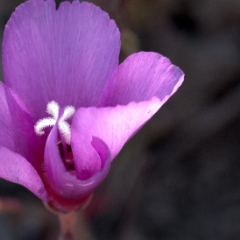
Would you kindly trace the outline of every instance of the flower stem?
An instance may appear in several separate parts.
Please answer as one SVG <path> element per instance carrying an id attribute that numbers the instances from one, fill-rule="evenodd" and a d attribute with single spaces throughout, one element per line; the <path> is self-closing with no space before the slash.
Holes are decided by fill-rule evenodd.
<path id="1" fill-rule="evenodd" d="M 89 232 L 86 221 L 83 215 L 83 212 L 76 212 L 74 211 L 69 213 L 63 214 L 58 214 L 60 225 L 60 236 L 58 240 L 94 240 L 94 238 L 90 232 Z"/>

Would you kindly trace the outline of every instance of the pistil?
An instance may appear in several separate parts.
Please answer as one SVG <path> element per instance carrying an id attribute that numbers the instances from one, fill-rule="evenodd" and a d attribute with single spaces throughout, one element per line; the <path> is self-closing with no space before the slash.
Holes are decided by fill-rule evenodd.
<path id="1" fill-rule="evenodd" d="M 60 108 L 57 102 L 53 101 L 52 101 L 47 104 L 46 112 L 52 117 L 47 117 L 39 120 L 35 125 L 34 128 L 36 135 L 41 135 L 45 134 L 44 129 L 48 127 L 53 127 L 56 123 L 58 126 L 59 137 L 60 143 L 59 141 L 58 146 L 62 146 L 59 148 L 61 157 L 65 163 L 70 162 L 71 162 L 71 160 L 73 165 L 72 156 L 72 152 L 68 150 L 71 149 L 70 143 L 71 139 L 71 131 L 70 124 L 66 121 L 69 119 L 75 114 L 75 108 L 72 106 L 67 106 L 63 109 L 60 109 Z"/>

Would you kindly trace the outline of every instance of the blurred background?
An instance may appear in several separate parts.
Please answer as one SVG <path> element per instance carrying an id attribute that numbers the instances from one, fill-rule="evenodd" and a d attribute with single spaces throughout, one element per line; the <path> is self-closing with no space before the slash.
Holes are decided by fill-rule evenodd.
<path id="1" fill-rule="evenodd" d="M 122 39 L 121 62 L 130 54 L 143 50 L 158 52 L 168 57 L 186 73 L 185 82 L 176 94 L 171 98 L 145 127 L 128 142 L 113 164 L 109 175 L 93 196 L 93 200 L 86 209 L 84 213 L 91 231 L 98 240 L 240 240 L 240 42 L 240 1 L 232 0 L 94 0 L 95 4 L 100 6 L 110 14 L 120 28 Z M 5 240 L 57 239 L 58 223 L 56 217 L 48 212 L 39 200 L 24 188 L 0 179 L 0 231 L 1 239 Z M 4 26 L 17 5 L 24 1 L 18 0 L 0 0 L 0 35 L 2 39 Z"/>

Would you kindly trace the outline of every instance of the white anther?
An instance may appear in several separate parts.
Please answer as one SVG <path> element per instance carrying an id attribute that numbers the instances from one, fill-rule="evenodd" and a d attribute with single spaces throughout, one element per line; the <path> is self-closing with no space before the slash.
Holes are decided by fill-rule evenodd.
<path id="1" fill-rule="evenodd" d="M 45 133 L 44 130 L 47 127 L 51 127 L 55 125 L 59 117 L 59 114 L 60 108 L 57 102 L 53 101 L 52 101 L 47 104 L 47 108 L 46 111 L 48 114 L 52 116 L 53 117 L 49 117 L 41 119 L 35 124 L 34 129 L 36 134 L 38 135 L 42 135 Z M 63 116 L 59 119 L 58 124 L 59 131 L 62 135 L 64 138 L 67 144 L 70 144 L 71 134 L 70 126 L 68 122 L 65 121 L 70 118 L 74 115 L 76 109 L 72 106 L 68 106 L 64 108 Z"/>
<path id="2" fill-rule="evenodd" d="M 72 117 L 73 116 L 75 112 L 75 108 L 72 106 L 68 106 L 64 108 L 64 112 L 62 117 L 61 120 L 63 120 L 63 121 L 68 119 Z"/>
<path id="3" fill-rule="evenodd" d="M 39 135 L 43 135 L 45 132 L 42 130 L 45 129 L 47 127 L 51 127 L 55 125 L 56 124 L 56 120 L 52 118 L 43 118 L 45 119 L 41 119 L 35 124 L 34 129 L 36 134 Z"/>
<path id="4" fill-rule="evenodd" d="M 50 115 L 52 115 L 54 119 L 57 119 L 58 118 L 59 110 L 59 106 L 57 102 L 53 101 L 52 101 L 48 103 L 47 106 L 46 112 Z"/>
<path id="5" fill-rule="evenodd" d="M 71 136 L 71 132 L 69 123 L 65 122 L 67 121 L 62 121 L 62 119 L 61 119 L 58 124 L 59 130 L 60 132 L 63 136 L 66 142 L 66 143 L 70 145 Z"/>

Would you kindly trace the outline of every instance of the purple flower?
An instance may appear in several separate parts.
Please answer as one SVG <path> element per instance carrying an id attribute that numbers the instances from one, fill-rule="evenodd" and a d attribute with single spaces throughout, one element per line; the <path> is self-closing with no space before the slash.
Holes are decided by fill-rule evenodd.
<path id="1" fill-rule="evenodd" d="M 93 4 L 75 1 L 62 3 L 57 11 L 54 0 L 29 0 L 18 7 L 11 17 L 6 26 L 3 42 L 3 65 L 5 84 L 0 83 L 0 125 L 1 129 L 0 144 L 0 177 L 13 182 L 23 185 L 46 203 L 60 211 L 68 211 L 76 209 L 86 200 L 107 175 L 111 162 L 119 152 L 125 143 L 145 122 L 149 120 L 178 88 L 183 80 L 183 72 L 166 58 L 159 54 L 151 52 L 141 52 L 130 56 L 123 63 L 118 66 L 118 61 L 120 46 L 120 35 L 115 23 L 107 14 Z"/>

